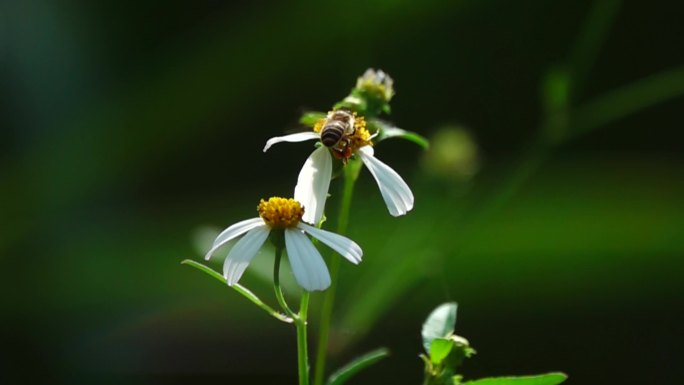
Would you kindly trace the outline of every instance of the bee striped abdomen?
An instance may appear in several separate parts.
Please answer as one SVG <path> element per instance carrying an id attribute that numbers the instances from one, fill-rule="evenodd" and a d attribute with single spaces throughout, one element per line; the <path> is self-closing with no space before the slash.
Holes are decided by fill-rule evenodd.
<path id="1" fill-rule="evenodd" d="M 321 131 L 321 141 L 326 147 L 331 147 L 337 144 L 345 133 L 346 124 L 342 122 L 338 121 L 333 121 L 325 125 Z"/>

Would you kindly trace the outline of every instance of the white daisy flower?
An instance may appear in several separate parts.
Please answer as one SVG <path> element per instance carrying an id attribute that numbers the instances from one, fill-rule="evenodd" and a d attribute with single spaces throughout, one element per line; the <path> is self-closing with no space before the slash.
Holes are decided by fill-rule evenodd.
<path id="1" fill-rule="evenodd" d="M 229 286 L 237 283 L 253 258 L 265 242 L 272 231 L 284 231 L 285 248 L 296 280 L 306 291 L 324 290 L 330 286 L 331 280 L 328 270 L 323 259 L 318 251 L 306 234 L 310 235 L 325 244 L 351 262 L 357 264 L 361 261 L 362 250 L 355 242 L 343 236 L 305 224 L 301 220 L 305 211 L 298 201 L 291 199 L 272 197 L 267 201 L 262 199 L 258 207 L 259 217 L 245 220 L 232 225 L 219 234 L 204 258 L 208 260 L 217 249 L 239 236 L 244 235 L 232 248 L 224 261 L 223 274 Z"/>
<path id="2" fill-rule="evenodd" d="M 405 214 L 413 208 L 414 202 L 414 196 L 407 184 L 394 170 L 376 158 L 372 146 L 372 137 L 366 128 L 366 123 L 363 117 L 344 109 L 339 109 L 328 113 L 326 117 L 318 121 L 313 127 L 313 131 L 293 134 L 269 139 L 264 148 L 264 153 L 274 144 L 282 142 L 297 142 L 316 139 L 321 141 L 321 145 L 309 156 L 300 172 L 295 190 L 295 199 L 303 204 L 306 210 L 302 219 L 306 222 L 316 224 L 321 220 L 332 174 L 332 164 L 333 156 L 346 163 L 350 157 L 357 155 L 375 179 L 377 183 L 384 201 L 391 215 L 397 217 Z"/>

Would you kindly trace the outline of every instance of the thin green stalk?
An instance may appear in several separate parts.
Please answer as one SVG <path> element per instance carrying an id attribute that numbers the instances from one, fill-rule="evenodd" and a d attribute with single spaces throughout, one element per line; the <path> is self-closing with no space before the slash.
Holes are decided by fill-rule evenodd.
<path id="1" fill-rule="evenodd" d="M 684 66 L 653 73 L 644 78 L 618 88 L 596 97 L 578 106 L 571 112 L 570 121 L 571 130 L 569 139 L 581 135 L 619 119 L 652 106 L 684 95 Z"/>
<path id="2" fill-rule="evenodd" d="M 341 266 L 341 262 L 340 258 L 332 258 L 330 262 L 331 285 L 325 293 L 321 311 L 318 345 L 317 346 L 314 380 L 314 385 L 322 385 L 324 380 L 325 366 L 329 337 L 330 325 L 335 298 L 337 283 L 337 278 Z M 358 160 L 353 160 L 344 168 L 344 183 L 341 203 L 338 215 L 337 234 L 345 235 L 347 230 L 352 199 L 355 183 L 361 168 L 361 162 Z"/>
<path id="3" fill-rule="evenodd" d="M 572 79 L 571 90 L 572 88 L 572 100 L 577 101 L 582 95 L 587 78 L 591 68 L 595 63 L 612 27 L 614 21 L 621 6 L 622 0 L 598 0 L 593 2 L 585 19 L 577 35 L 575 43 L 570 52 L 569 67 L 571 71 Z"/>
<path id="4" fill-rule="evenodd" d="M 340 206 L 338 221 L 337 232 L 342 235 L 346 234 L 347 230 L 352 199 L 354 187 L 361 168 L 361 162 L 358 160 L 354 160 L 345 167 L 344 176 L 344 184 L 342 198 Z"/>
<path id="5" fill-rule="evenodd" d="M 297 315 L 291 310 L 287 304 L 285 299 L 280 285 L 279 274 L 280 264 L 282 256 L 282 246 L 276 246 L 275 250 L 274 273 L 273 271 L 274 289 L 276 298 L 279 304 L 286 314 L 295 320 L 295 324 L 297 319 Z"/>
<path id="6" fill-rule="evenodd" d="M 308 356 L 307 333 L 307 320 L 309 297 L 309 292 L 304 291 L 301 298 L 299 315 L 296 319 L 295 324 L 297 332 L 298 367 L 299 385 L 309 385 L 309 367 Z"/>
<path id="7" fill-rule="evenodd" d="M 319 336 L 316 354 L 316 360 L 314 378 L 314 385 L 322 385 L 325 372 L 325 365 L 329 335 L 330 324 L 335 296 L 337 277 L 341 264 L 339 258 L 333 258 L 330 263 L 331 285 L 325 293 L 323 303 L 321 309 L 321 313 L 319 329 Z"/>
<path id="8" fill-rule="evenodd" d="M 288 305 L 285 299 L 280 285 L 279 274 L 280 264 L 282 257 L 283 246 L 277 239 L 275 250 L 275 256 L 273 276 L 274 284 L 274 289 L 277 300 L 282 309 L 293 319 L 296 328 L 298 357 L 298 367 L 299 385 L 309 385 L 309 379 L 308 348 L 307 341 L 307 322 L 309 298 L 309 292 L 304 291 L 301 297 L 299 314 L 295 314 Z"/>
<path id="9" fill-rule="evenodd" d="M 286 323 L 293 323 L 293 318 L 285 315 L 272 308 L 261 300 L 252 292 L 240 284 L 237 283 L 232 286 L 233 289 L 263 310 L 275 318 Z M 195 268 L 207 274 L 225 284 L 226 280 L 222 275 L 207 266 L 190 259 L 186 259 L 180 263 L 186 265 L 187 265 Z"/>

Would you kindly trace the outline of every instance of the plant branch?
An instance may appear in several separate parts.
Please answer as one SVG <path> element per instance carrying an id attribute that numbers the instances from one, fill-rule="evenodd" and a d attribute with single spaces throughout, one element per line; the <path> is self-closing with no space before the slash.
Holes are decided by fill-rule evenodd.
<path id="1" fill-rule="evenodd" d="M 246 288 L 241 285 L 236 283 L 230 287 L 275 318 L 286 323 L 293 323 L 293 318 L 285 315 L 272 308 L 259 299 L 256 295 Z M 193 267 L 205 273 L 223 283 L 226 284 L 225 278 L 220 274 L 207 266 L 190 259 L 185 259 L 181 264 Z"/>

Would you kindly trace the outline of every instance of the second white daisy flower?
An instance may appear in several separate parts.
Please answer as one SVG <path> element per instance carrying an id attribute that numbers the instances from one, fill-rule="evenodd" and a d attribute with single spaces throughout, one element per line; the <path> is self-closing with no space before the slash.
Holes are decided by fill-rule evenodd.
<path id="1" fill-rule="evenodd" d="M 310 235 L 325 244 L 351 262 L 357 265 L 362 259 L 362 250 L 355 242 L 343 236 L 311 226 L 301 222 L 305 210 L 297 200 L 273 197 L 266 201 L 262 199 L 258 207 L 259 217 L 245 220 L 232 225 L 219 234 L 205 258 L 209 259 L 215 251 L 230 241 L 244 234 L 229 252 L 224 262 L 223 273 L 227 283 L 231 286 L 238 282 L 251 261 L 268 238 L 272 231 L 284 231 L 285 247 L 295 279 L 301 287 L 308 291 L 324 290 L 329 287 L 331 282 L 328 270 L 320 254 L 306 234 Z"/>

